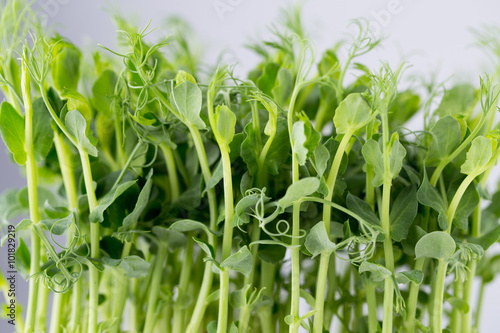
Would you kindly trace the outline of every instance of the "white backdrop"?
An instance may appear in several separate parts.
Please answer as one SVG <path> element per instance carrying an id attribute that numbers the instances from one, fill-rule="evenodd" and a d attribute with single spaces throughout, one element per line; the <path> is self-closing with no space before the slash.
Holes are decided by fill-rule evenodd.
<path id="1" fill-rule="evenodd" d="M 493 0 L 443 0 L 439 1 L 423 0 L 310 0 L 303 3 L 303 17 L 307 30 L 319 53 L 345 36 L 346 28 L 351 19 L 363 17 L 371 22 L 373 31 L 387 36 L 382 48 L 364 58 L 363 62 L 376 69 L 382 59 L 396 65 L 403 59 L 412 64 L 411 73 L 420 73 L 428 78 L 435 73 L 440 80 L 448 79 L 452 82 L 478 80 L 479 75 L 492 69 L 491 62 L 480 50 L 473 46 L 474 39 L 469 29 L 473 27 L 478 28 L 485 24 L 499 23 L 500 2 Z M 119 0 L 114 4 L 141 26 L 145 26 L 151 18 L 153 27 L 160 27 L 158 33 L 169 35 L 169 31 L 163 30 L 166 16 L 178 15 L 187 20 L 201 39 L 203 52 L 208 63 L 213 62 L 222 51 L 227 50 L 232 61 L 238 62 L 237 73 L 242 74 L 254 66 L 258 58 L 243 46 L 248 41 L 269 36 L 267 28 L 271 23 L 276 23 L 281 9 L 293 5 L 295 1 L 277 0 Z M 110 8 L 104 1 L 94 0 L 79 1 L 75 0 L 39 0 L 40 18 L 51 23 L 58 32 L 91 51 L 97 43 L 114 46 L 115 28 L 108 14 L 102 8 Z M 500 277 L 486 291 L 480 333 L 499 332 Z M 3 144 L 0 150 L 0 190 L 13 186 L 20 186 L 25 183 L 16 167 L 9 163 Z"/>

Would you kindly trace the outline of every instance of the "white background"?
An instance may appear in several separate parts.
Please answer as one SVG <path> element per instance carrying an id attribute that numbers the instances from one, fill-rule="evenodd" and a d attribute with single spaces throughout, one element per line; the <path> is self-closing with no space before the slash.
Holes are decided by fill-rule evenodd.
<path id="1" fill-rule="evenodd" d="M 362 16 L 372 22 L 374 29 L 387 36 L 382 48 L 363 58 L 363 62 L 375 69 L 383 59 L 396 66 L 403 59 L 413 65 L 409 73 L 429 78 L 434 74 L 441 80 L 449 79 L 449 83 L 466 81 L 479 83 L 478 78 L 483 72 L 492 70 L 491 61 L 474 44 L 470 28 L 479 28 L 484 24 L 499 23 L 500 2 L 491 0 L 462 1 L 400 0 L 342 0 L 312 0 L 304 2 L 303 17 L 308 34 L 318 48 L 318 53 L 345 37 L 349 21 Z M 238 62 L 237 73 L 244 73 L 255 65 L 258 58 L 243 46 L 248 41 L 269 37 L 267 27 L 272 23 L 277 23 L 281 8 L 293 6 L 293 1 L 277 0 L 117 0 L 118 7 L 139 25 L 144 26 L 152 18 L 152 27 L 160 27 L 159 34 L 169 35 L 169 31 L 160 28 L 165 26 L 165 17 L 176 14 L 187 20 L 194 28 L 201 40 L 202 49 L 208 63 L 213 62 L 221 52 L 225 51 L 233 61 Z M 40 18 L 46 18 L 58 32 L 71 39 L 89 52 L 96 48 L 96 43 L 114 46 L 115 26 L 103 8 L 110 8 L 103 1 L 93 0 L 80 1 L 74 0 L 39 0 L 37 4 L 41 10 Z M 500 332 L 500 278 L 486 290 L 481 332 Z M 10 163 L 3 145 L 0 149 L 0 190 L 13 186 L 23 186 L 24 180 L 17 168 Z M 5 256 L 2 248 L 1 258 L 2 266 Z M 18 281 L 20 287 L 24 284 Z"/>

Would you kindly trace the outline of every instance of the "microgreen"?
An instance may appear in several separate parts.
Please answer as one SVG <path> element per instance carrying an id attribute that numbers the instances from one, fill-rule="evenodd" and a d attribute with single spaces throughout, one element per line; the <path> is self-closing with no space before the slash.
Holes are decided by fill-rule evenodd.
<path id="1" fill-rule="evenodd" d="M 272 27 L 273 39 L 250 46 L 262 59 L 245 80 L 236 77 L 231 66 L 222 64 L 204 70 L 185 23 L 172 19 L 174 36 L 155 41 L 150 26 L 137 30 L 124 18 L 114 15 L 119 31 L 119 51 L 102 46 L 93 56 L 94 64 L 86 64 L 86 51 L 59 35 L 49 36 L 35 21 L 31 7 L 15 0 L 0 3 L 0 87 L 6 99 L 0 106 L 0 133 L 12 160 L 26 171 L 27 188 L 7 190 L 0 198 L 1 225 L 14 223 L 17 238 L 16 269 L 29 283 L 28 305 L 16 329 L 23 332 L 172 332 L 263 333 L 308 331 L 322 333 L 338 323 L 344 332 L 392 333 L 396 327 L 407 332 L 448 330 L 466 333 L 479 330 L 481 301 L 472 297 L 473 282 L 480 279 L 483 291 L 499 272 L 499 258 L 490 253 L 500 237 L 499 193 L 488 179 L 500 156 L 498 126 L 495 115 L 500 94 L 496 75 L 482 77 L 477 81 L 456 84 L 446 90 L 447 84 L 415 85 L 401 91 L 409 66 L 370 68 L 356 61 L 379 45 L 382 39 L 372 35 L 368 21 L 354 20 L 352 36 L 317 56 L 296 6 L 281 23 Z M 424 130 L 407 128 L 423 108 Z M 491 29 L 478 42 L 483 45 L 492 42 Z M 51 311 L 46 306 L 49 292 L 54 294 Z M 2 273 L 0 291 L 9 290 Z M 348 84 L 345 76 L 353 74 L 357 79 Z M 497 40 L 489 49 L 497 55 Z M 435 101 L 444 88 L 440 103 Z M 9 236 L 2 234 L 3 245 Z M 302 300 L 311 308 L 304 310 Z"/>

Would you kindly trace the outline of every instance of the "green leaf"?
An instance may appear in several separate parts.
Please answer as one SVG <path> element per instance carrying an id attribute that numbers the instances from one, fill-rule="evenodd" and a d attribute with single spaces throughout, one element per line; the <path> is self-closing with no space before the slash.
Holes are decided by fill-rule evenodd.
<path id="1" fill-rule="evenodd" d="M 379 225 L 381 224 L 379 219 L 372 209 L 370 205 L 365 201 L 349 193 L 346 199 L 346 204 L 349 210 L 360 216 L 362 219 L 371 224 L 375 225 Z"/>
<path id="2" fill-rule="evenodd" d="M 232 292 L 231 292 L 229 301 L 231 306 L 236 309 L 241 309 L 247 305 L 247 296 L 248 292 L 252 285 L 251 284 L 247 284 L 241 289 L 236 290 Z"/>
<path id="3" fill-rule="evenodd" d="M 399 242 L 407 237 L 409 229 L 417 214 L 418 206 L 416 187 L 408 187 L 402 190 L 394 202 L 391 206 L 390 218 L 391 224 L 390 228 L 391 230 L 391 238 L 394 240 Z"/>
<path id="4" fill-rule="evenodd" d="M 474 106 L 478 103 L 480 96 L 479 91 L 473 86 L 469 84 L 459 84 L 446 91 L 440 104 L 438 108 L 435 112 L 435 115 L 442 117 L 449 115 L 453 116 L 457 114 L 465 115 L 469 115 L 473 110 Z"/>
<path id="5" fill-rule="evenodd" d="M 237 252 L 233 254 L 227 258 L 221 263 L 221 267 L 236 271 L 241 273 L 248 277 L 252 268 L 252 255 L 247 246 L 244 246 Z"/>
<path id="6" fill-rule="evenodd" d="M 425 206 L 429 206 L 438 212 L 438 221 L 439 227 L 443 230 L 448 230 L 448 222 L 446 212 L 446 206 L 441 195 L 439 193 L 430 183 L 426 175 L 424 175 L 423 181 L 417 193 L 417 198 L 420 203 Z"/>
<path id="7" fill-rule="evenodd" d="M 42 98 L 36 98 L 33 102 L 33 133 L 34 151 L 33 151 L 36 161 L 39 162 L 43 161 L 48 155 L 53 144 L 53 140 L 54 134 L 51 125 L 52 119 L 50 114 Z"/>
<path id="8" fill-rule="evenodd" d="M 495 243 L 499 241 L 500 239 L 500 225 L 498 225 L 492 230 L 478 238 L 473 238 L 469 239 L 470 242 L 476 244 L 480 245 L 485 251 Z"/>
<path id="9" fill-rule="evenodd" d="M 80 76 L 80 68 L 81 52 L 72 44 L 63 38 L 59 37 L 53 51 L 53 59 L 51 69 L 52 78 L 55 88 L 60 92 L 65 88 L 67 89 L 76 90 Z"/>
<path id="10" fill-rule="evenodd" d="M 427 234 L 422 237 L 417 243 L 415 249 L 415 254 L 416 258 L 428 258 L 447 261 L 452 257 L 455 252 L 456 248 L 456 244 L 454 240 L 448 233 L 440 231 L 436 231 Z"/>
<path id="11" fill-rule="evenodd" d="M 21 231 L 26 230 L 33 224 L 31 220 L 27 219 L 24 219 L 16 225 L 15 230 L 16 233 Z"/>
<path id="12" fill-rule="evenodd" d="M 398 92 L 398 93 L 392 102 L 388 111 L 389 124 L 390 128 L 397 128 L 404 125 L 409 119 L 419 111 L 420 107 L 420 96 L 409 90 Z"/>
<path id="13" fill-rule="evenodd" d="M 234 211 L 234 215 L 232 221 L 232 226 L 234 227 L 243 225 L 250 222 L 250 217 L 248 213 L 250 208 L 254 208 L 261 198 L 259 194 L 251 193 L 253 194 L 247 195 L 240 200 L 236 205 Z M 264 203 L 269 202 L 270 198 L 264 196 Z"/>
<path id="14" fill-rule="evenodd" d="M 212 174 L 212 176 L 207 183 L 203 192 L 203 195 L 210 190 L 216 186 L 223 178 L 223 167 L 222 160 L 219 160 L 219 162 L 216 167 Z"/>
<path id="15" fill-rule="evenodd" d="M 300 165 L 304 165 L 306 161 L 313 153 L 315 149 L 319 143 L 321 137 L 320 133 L 316 131 L 310 121 L 304 113 L 298 117 L 301 119 L 293 124 L 292 131 L 293 150 Z"/>
<path id="16" fill-rule="evenodd" d="M 107 69 L 101 73 L 99 77 L 94 84 L 92 88 L 92 92 L 93 96 L 92 100 L 92 104 L 97 111 L 105 115 L 109 118 L 112 118 L 113 114 L 111 107 L 114 99 L 115 92 L 115 88 L 118 81 L 118 77 L 114 71 Z"/>
<path id="17" fill-rule="evenodd" d="M 307 236 L 304 244 L 307 249 L 312 255 L 313 260 L 317 255 L 324 253 L 329 253 L 333 252 L 335 248 L 335 244 L 332 242 L 330 240 L 326 230 L 325 223 L 321 221 L 311 228 L 311 229 Z"/>
<path id="18" fill-rule="evenodd" d="M 129 181 L 114 187 L 103 197 L 99 200 L 97 206 L 90 214 L 89 218 L 91 223 L 102 222 L 104 221 L 103 212 L 121 195 L 128 189 L 133 185 L 134 185 L 136 181 Z"/>
<path id="19" fill-rule="evenodd" d="M 175 82 L 176 86 L 177 86 L 187 81 L 197 84 L 197 83 L 194 77 L 190 74 L 185 71 L 181 70 L 176 74 L 175 78 Z"/>
<path id="20" fill-rule="evenodd" d="M 411 282 L 416 283 L 414 284 L 420 285 L 423 281 L 424 275 L 422 271 L 418 270 L 410 270 L 412 271 L 399 272 L 395 274 L 395 276 L 397 283 L 402 284 L 407 284 Z"/>
<path id="21" fill-rule="evenodd" d="M 429 146 L 426 157 L 426 165 L 431 166 L 436 165 L 444 158 L 452 154 L 460 144 L 461 140 L 461 132 L 460 125 L 456 119 L 450 116 L 445 116 L 437 121 L 431 129 L 431 133 L 433 138 Z"/>
<path id="22" fill-rule="evenodd" d="M 276 79 L 278 75 L 280 67 L 277 63 L 273 62 L 266 64 L 263 70 L 262 74 L 257 81 L 256 84 L 259 89 L 267 95 L 270 96 L 272 95 L 272 90 L 275 85 Z"/>
<path id="23" fill-rule="evenodd" d="M 362 149 L 362 154 L 367 164 L 373 167 L 374 171 L 374 177 L 372 181 L 372 186 L 378 187 L 382 185 L 384 180 L 384 161 L 383 154 L 378 143 L 375 140 L 371 139 L 367 140 Z"/>
<path id="24" fill-rule="evenodd" d="M 335 112 L 333 120 L 336 128 L 337 134 L 346 134 L 349 130 L 353 131 L 358 129 L 366 123 L 371 118 L 371 108 L 360 93 L 354 93 L 347 96 L 339 105 Z"/>
<path id="25" fill-rule="evenodd" d="M 472 141 L 471 146 L 468 151 L 466 157 L 466 161 L 461 167 L 461 172 L 468 175 L 483 168 L 490 160 L 492 156 L 493 152 L 493 144 L 491 139 L 486 138 L 482 136 L 478 136 Z"/>
<path id="26" fill-rule="evenodd" d="M 200 247 L 209 257 L 214 259 L 215 257 L 215 252 L 212 246 L 206 242 L 200 239 L 193 237 L 193 238 L 195 241 Z"/>
<path id="27" fill-rule="evenodd" d="M 75 220 L 75 216 L 73 212 L 70 213 L 70 214 L 65 217 L 57 219 L 51 219 L 39 221 L 44 227 L 46 227 L 48 231 L 55 235 L 63 235 L 74 222 Z"/>
<path id="28" fill-rule="evenodd" d="M 22 238 L 19 238 L 19 242 L 15 253 L 16 259 L 15 268 L 24 279 L 28 278 L 30 274 L 30 269 L 31 259 L 30 252 L 26 244 Z"/>
<path id="29" fill-rule="evenodd" d="M 90 155 L 96 157 L 98 156 L 98 151 L 95 145 L 91 140 L 96 141 L 92 136 L 91 132 L 87 133 L 87 123 L 85 119 L 79 111 L 74 110 L 67 113 L 65 120 L 65 124 L 68 131 L 76 140 L 83 149 Z"/>
<path id="30" fill-rule="evenodd" d="M 159 226 L 155 226 L 152 228 L 152 232 L 163 245 L 167 245 L 171 249 L 177 249 L 184 246 L 186 242 L 186 238 L 185 235 L 175 230 L 168 229 L 164 227 Z"/>
<path id="31" fill-rule="evenodd" d="M 202 222 L 186 219 L 182 220 L 179 220 L 175 222 L 171 225 L 169 229 L 175 230 L 183 233 L 198 230 L 205 232 L 207 236 L 210 236 L 210 234 L 217 235 L 219 234 L 213 231 L 204 224 Z"/>
<path id="32" fill-rule="evenodd" d="M 140 217 L 144 211 L 149 202 L 149 200 L 153 183 L 152 177 L 153 173 L 153 169 L 148 173 L 146 182 L 139 195 L 133 211 L 128 215 L 124 219 L 122 225 L 118 230 L 118 232 L 123 232 L 131 230 L 136 228 L 138 222 Z"/>
<path id="33" fill-rule="evenodd" d="M 178 113 L 184 123 L 187 123 L 195 126 L 200 129 L 204 129 L 206 125 L 200 117 L 200 113 L 202 104 L 202 93 L 199 87 L 194 83 L 190 81 L 184 81 L 184 82 L 174 87 L 170 99 L 171 104 Z"/>
<path id="34" fill-rule="evenodd" d="M 320 144 L 321 145 L 318 145 L 314 151 L 314 165 L 317 173 L 319 177 L 322 177 L 326 170 L 328 165 L 328 162 L 330 158 L 330 154 L 328 150 L 325 146 Z"/>
<path id="35" fill-rule="evenodd" d="M 0 132 L 3 140 L 9 150 L 13 155 L 15 162 L 20 165 L 25 165 L 27 158 L 27 154 L 25 150 L 25 125 L 24 118 L 16 111 L 12 105 L 5 101 L 1 103 L 0 114 Z"/>
<path id="36" fill-rule="evenodd" d="M 225 105 L 219 105 L 216 109 L 214 117 L 215 117 L 216 130 L 218 134 L 227 147 L 231 143 L 235 134 L 236 118 L 235 114 Z"/>
<path id="37" fill-rule="evenodd" d="M 290 72 L 287 68 L 281 67 L 278 72 L 275 82 L 274 88 L 272 90 L 272 95 L 275 101 L 280 105 L 285 105 L 287 102 L 292 92 L 293 88 L 293 80 L 292 76 Z"/>
<path id="38" fill-rule="evenodd" d="M 287 160 L 290 153 L 290 143 L 288 131 L 287 121 L 282 118 L 278 118 L 277 123 L 277 127 L 276 134 L 268 152 L 266 156 L 265 163 L 268 172 L 272 175 L 278 175 L 279 171 L 282 166 Z"/>
<path id="39" fill-rule="evenodd" d="M 141 278 L 147 276 L 150 264 L 150 263 L 142 258 L 135 255 L 132 255 L 118 260 L 109 258 L 104 256 L 103 261 L 106 265 L 120 269 L 127 277 L 132 278 Z"/>
<path id="40" fill-rule="evenodd" d="M 92 109 L 89 103 L 85 97 L 76 91 L 68 90 L 65 89 L 61 95 L 62 98 L 67 99 L 67 103 L 66 105 L 68 111 L 77 110 L 83 115 L 87 123 L 87 130 L 89 130 L 92 121 L 93 113 Z"/>
<path id="41" fill-rule="evenodd" d="M 366 261 L 363 261 L 359 267 L 359 273 L 361 274 L 365 272 L 369 272 L 371 273 L 370 278 L 374 281 L 382 281 L 386 279 L 391 277 L 392 275 L 391 271 L 384 267 L 380 265 Z"/>
<path id="42" fill-rule="evenodd" d="M 462 197 L 455 212 L 453 223 L 462 230 L 466 231 L 468 227 L 468 220 L 469 216 L 473 213 L 480 201 L 479 194 L 473 182 L 467 188 Z"/>
<path id="43" fill-rule="evenodd" d="M 284 197 L 279 200 L 280 207 L 285 208 L 291 205 L 295 202 L 306 196 L 310 195 L 317 191 L 319 187 L 320 183 L 318 179 L 314 177 L 306 177 L 308 178 L 303 178 L 289 186 Z"/>

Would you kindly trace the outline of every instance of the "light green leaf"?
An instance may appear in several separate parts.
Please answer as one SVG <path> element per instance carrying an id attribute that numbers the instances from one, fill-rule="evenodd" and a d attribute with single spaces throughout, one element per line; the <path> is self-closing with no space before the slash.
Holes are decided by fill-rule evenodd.
<path id="1" fill-rule="evenodd" d="M 75 216 L 73 212 L 72 212 L 65 217 L 57 219 L 51 219 L 39 221 L 44 227 L 46 227 L 48 231 L 55 235 L 63 235 L 74 222 L 75 218 Z"/>
<path id="2" fill-rule="evenodd" d="M 68 131 L 76 140 L 83 149 L 90 155 L 96 157 L 98 156 L 98 151 L 95 145 L 91 141 L 89 136 L 92 135 L 91 132 L 87 132 L 87 123 L 85 119 L 82 115 L 78 110 L 74 110 L 67 113 L 65 120 L 65 124 Z M 95 140 L 94 138 L 91 139 Z"/>
<path id="3" fill-rule="evenodd" d="M 211 258 L 215 258 L 215 252 L 212 246 L 206 242 L 202 240 L 195 237 L 192 238 L 195 240 L 195 241 L 206 254 Z"/>
<path id="4" fill-rule="evenodd" d="M 440 231 L 436 231 L 427 234 L 420 239 L 417 243 L 415 249 L 415 254 L 416 258 L 429 258 L 448 261 L 452 257 L 455 252 L 456 248 L 456 244 L 454 240 L 448 233 Z"/>
<path id="5" fill-rule="evenodd" d="M 236 117 L 232 111 L 228 107 L 224 105 L 219 105 L 221 106 L 217 106 L 215 113 L 215 121 L 217 133 L 226 145 L 227 147 L 232 142 L 235 132 L 236 121 Z"/>
<path id="6" fill-rule="evenodd" d="M 380 225 L 380 221 L 376 214 L 373 211 L 370 205 L 365 201 L 349 193 L 346 199 L 346 204 L 349 210 L 360 216 L 365 221 L 374 225 Z"/>
<path id="7" fill-rule="evenodd" d="M 339 105 L 335 112 L 333 120 L 336 128 L 337 134 L 344 134 L 351 130 L 351 131 L 359 129 L 362 126 L 371 118 L 371 108 L 360 93 L 352 93 L 345 98 Z"/>
<path id="8" fill-rule="evenodd" d="M 384 161 L 383 154 L 378 143 L 375 140 L 371 139 L 366 141 L 366 142 L 362 149 L 362 154 L 367 164 L 373 167 L 374 171 L 374 177 L 372 181 L 372 186 L 378 187 L 382 185 L 384 180 Z"/>
<path id="9" fill-rule="evenodd" d="M 390 149 L 390 158 L 389 162 L 390 166 L 390 175 L 393 179 L 397 177 L 402 169 L 403 161 L 406 156 L 406 150 L 403 145 L 399 141 L 399 137 L 397 133 L 393 133 L 391 140 L 392 145 Z"/>
<path id="10" fill-rule="evenodd" d="M 197 83 L 194 77 L 190 74 L 185 71 L 181 70 L 176 74 L 175 79 L 176 86 L 177 86 L 187 81 L 194 83 L 192 84 L 197 84 Z"/>
<path id="11" fill-rule="evenodd" d="M 400 272 L 395 274 L 395 276 L 397 283 L 402 284 L 407 284 L 411 282 L 416 283 L 414 284 L 420 285 L 423 281 L 424 275 L 422 271 L 418 270 L 412 270 L 410 271 Z"/>
<path id="12" fill-rule="evenodd" d="M 289 186 L 284 197 L 278 201 L 281 208 L 285 208 L 291 205 L 295 202 L 304 197 L 312 194 L 318 190 L 320 183 L 318 179 L 314 177 L 306 177 L 308 178 L 303 178 Z"/>
<path id="13" fill-rule="evenodd" d="M 391 238 L 396 241 L 399 242 L 407 237 L 409 229 L 417 214 L 418 206 L 416 187 L 408 187 L 402 190 L 394 202 L 391 206 L 390 218 L 391 226 L 390 225 L 391 233 Z"/>
<path id="14" fill-rule="evenodd" d="M 77 90 L 78 83 L 80 76 L 80 67 L 81 53 L 73 44 L 59 37 L 53 51 L 53 58 L 51 72 L 54 85 L 59 92 L 65 88 L 73 90 Z"/>
<path id="15" fill-rule="evenodd" d="M 206 125 L 200 117 L 200 113 L 202 104 L 202 93 L 199 87 L 194 83 L 188 80 L 174 87 L 170 99 L 171 104 L 179 114 L 183 122 L 191 124 L 200 129 L 204 129 Z"/>
<path id="16" fill-rule="evenodd" d="M 425 206 L 429 206 L 438 212 L 438 221 L 439 227 L 443 230 L 447 230 L 448 226 L 448 222 L 446 212 L 446 206 L 441 195 L 439 193 L 430 183 L 426 175 L 424 175 L 423 181 L 417 193 L 417 198 L 420 203 Z"/>
<path id="17" fill-rule="evenodd" d="M 53 144 L 54 133 L 51 126 L 52 119 L 50 114 L 42 98 L 36 98 L 33 102 L 33 133 L 34 151 L 33 151 L 36 161 L 39 162 L 43 161 L 48 155 Z"/>
<path id="18" fill-rule="evenodd" d="M 29 278 L 30 272 L 30 268 L 31 260 L 30 251 L 23 239 L 19 237 L 19 243 L 16 250 L 15 254 L 16 260 L 15 266 L 20 275 L 25 279 Z M 0 279 L 2 274 L 0 272 Z"/>
<path id="19" fill-rule="evenodd" d="M 478 136 L 472 141 L 471 146 L 468 151 L 466 157 L 466 161 L 461 167 L 461 172 L 468 175 L 483 168 L 490 160 L 492 156 L 493 152 L 493 144 L 491 139 L 486 138 L 482 136 Z"/>
<path id="20" fill-rule="evenodd" d="M 459 145 L 461 141 L 461 132 L 460 125 L 456 119 L 450 116 L 445 116 L 437 121 L 436 124 L 432 127 L 431 132 L 433 138 L 430 144 L 426 157 L 426 165 L 431 166 L 436 165 L 444 158 L 450 155 Z"/>
<path id="21" fill-rule="evenodd" d="M 324 253 L 329 253 L 333 252 L 335 248 L 335 244 L 332 242 L 330 240 L 326 230 L 325 223 L 321 221 L 311 228 L 311 229 L 307 236 L 304 244 L 308 251 L 312 254 L 312 258 L 314 258 L 318 255 Z"/>
<path id="22" fill-rule="evenodd" d="M 113 102 L 115 93 L 115 89 L 118 79 L 117 75 L 113 70 L 106 69 L 101 73 L 99 77 L 94 84 L 92 88 L 93 97 L 92 100 L 92 104 L 97 111 L 105 115 L 109 118 L 112 118 L 113 114 L 111 106 Z"/>
<path id="23" fill-rule="evenodd" d="M 26 230 L 32 225 L 32 221 L 28 219 L 23 219 L 22 221 L 17 224 L 15 228 L 15 232 L 20 232 L 24 230 Z"/>
<path id="24" fill-rule="evenodd" d="M 314 165 L 317 173 L 319 177 L 322 177 L 325 172 L 327 168 L 328 162 L 330 158 L 330 154 L 328 150 L 325 146 L 320 144 L 321 145 L 318 145 L 314 151 Z"/>
<path id="25" fill-rule="evenodd" d="M 175 230 L 183 233 L 198 230 L 205 232 L 207 236 L 210 236 L 210 234 L 217 235 L 219 234 L 213 231 L 204 224 L 202 222 L 186 219 L 182 220 L 179 220 L 175 222 L 171 225 L 169 229 Z"/>
<path id="26" fill-rule="evenodd" d="M 292 129 L 292 141 L 294 146 L 293 149 L 294 152 L 300 165 L 304 165 L 306 161 L 313 153 L 315 149 L 319 143 L 321 137 L 320 133 L 315 130 L 310 121 L 305 114 L 299 116 L 300 120 L 294 123 Z"/>
<path id="27" fill-rule="evenodd" d="M 383 266 L 373 263 L 367 261 L 363 261 L 359 267 L 359 273 L 361 274 L 365 272 L 370 272 L 371 274 L 370 278 L 374 281 L 382 281 L 386 279 L 391 277 L 392 275 L 391 271 L 386 268 Z"/>
<path id="28" fill-rule="evenodd" d="M 248 277 L 252 268 L 252 255 L 247 246 L 244 246 L 237 252 L 233 254 L 227 258 L 221 263 L 221 267 L 227 269 L 233 270 L 241 273 Z"/>
<path id="29" fill-rule="evenodd" d="M 434 113 L 440 117 L 450 115 L 452 116 L 457 114 L 466 115 L 470 115 L 474 107 L 478 103 L 480 96 L 479 91 L 473 86 L 469 84 L 459 84 L 446 91 L 440 104 L 438 108 Z"/>
<path id="30" fill-rule="evenodd" d="M 467 188 L 463 195 L 455 212 L 453 223 L 459 228 L 466 231 L 468 227 L 468 220 L 469 216 L 473 213 L 480 201 L 479 194 L 473 182 Z"/>
<path id="31" fill-rule="evenodd" d="M 103 262 L 107 265 L 112 267 L 116 267 L 126 274 L 126 276 L 130 278 L 138 278 L 145 277 L 148 273 L 150 263 L 142 258 L 135 255 L 132 255 L 118 260 L 107 257 L 103 257 Z"/>
<path id="32" fill-rule="evenodd" d="M 129 181 L 114 187 L 103 197 L 99 200 L 97 206 L 90 214 L 89 218 L 91 223 L 102 222 L 104 221 L 103 212 L 122 194 L 133 185 L 134 185 L 136 181 Z"/>
<path id="33" fill-rule="evenodd" d="M 447 299 L 448 302 L 453 308 L 458 309 L 462 312 L 464 313 L 468 313 L 470 311 L 470 307 L 468 303 L 464 300 L 460 298 L 456 297 L 451 297 Z"/>
<path id="34" fill-rule="evenodd" d="M 0 132 L 7 147 L 12 154 L 16 163 L 20 165 L 25 165 L 27 158 L 27 154 L 25 150 L 25 125 L 24 118 L 16 111 L 12 105 L 5 101 L 1 104 L 0 113 Z"/>

